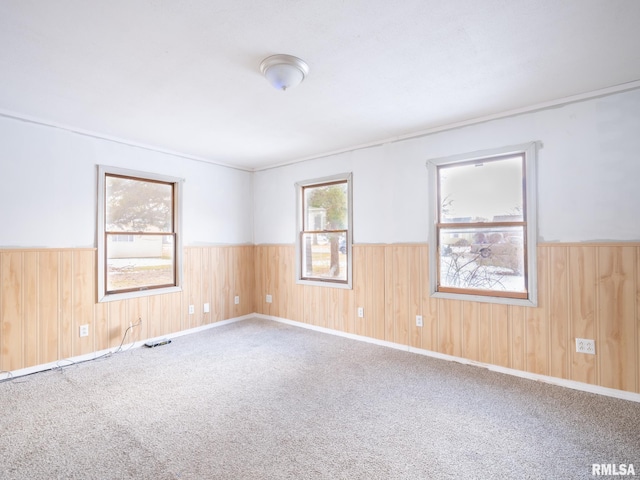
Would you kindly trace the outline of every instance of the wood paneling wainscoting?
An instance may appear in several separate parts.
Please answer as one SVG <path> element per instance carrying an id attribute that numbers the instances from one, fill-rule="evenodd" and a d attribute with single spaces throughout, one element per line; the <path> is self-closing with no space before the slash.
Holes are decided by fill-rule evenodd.
<path id="1" fill-rule="evenodd" d="M 127 337 L 126 343 L 157 337 L 235 317 L 254 313 L 254 246 L 241 246 L 184 247 L 184 279 L 182 292 L 142 297 L 134 299 L 101 303 L 96 303 L 96 249 L 22 249 L 0 250 L 0 371 L 18 370 L 116 347 L 120 344 L 127 328 L 142 318 L 142 325 L 133 329 Z M 79 337 L 79 325 L 89 324 L 89 337 Z M 210 313 L 203 313 L 203 303 L 210 303 Z M 188 315 L 188 305 L 195 305 L 195 314 Z M 235 295 L 240 296 L 240 304 L 234 304 Z"/>
<path id="2" fill-rule="evenodd" d="M 429 292 L 427 244 L 353 245 L 353 290 L 297 285 L 295 281 L 295 254 L 294 245 L 223 246 L 185 247 L 183 292 L 104 303 L 96 303 L 96 249 L 0 249 L 0 371 L 18 370 L 117 347 L 129 325 L 142 318 L 142 326 L 133 330 L 126 343 L 162 336 L 255 312 L 509 368 L 636 393 L 640 393 L 640 244 L 599 244 L 542 244 L 538 246 L 539 307 L 531 308 L 430 298 Z M 596 339 L 596 355 L 575 354 L 575 337 Z M 89 336 L 80 338 L 78 332 L 81 324 L 89 324 Z M 415 327 L 415 315 L 423 315 L 423 327 Z M 356 308 L 364 307 L 364 318 L 357 318 Z M 203 303 L 210 303 L 210 313 L 203 312 Z M 188 305 L 195 305 L 195 314 L 188 315 Z M 273 303 L 265 303 L 266 294 L 272 295 Z M 233 304 L 235 296 L 240 295 L 240 305 Z"/>
<path id="3" fill-rule="evenodd" d="M 353 245 L 353 290 L 301 285 L 295 283 L 295 251 L 293 245 L 259 245 L 255 247 L 255 312 L 499 366 L 636 393 L 640 393 L 640 245 L 624 243 L 586 243 L 582 244 L 542 244 L 538 246 L 538 274 L 539 304 L 536 308 L 439 299 L 429 297 L 428 248 L 427 244 Z M 575 337 L 596 339 L 596 355 L 575 353 Z M 415 315 L 423 315 L 423 327 L 415 327 Z M 364 307 L 364 318 L 357 318 L 357 307 Z M 266 294 L 272 295 L 272 304 L 265 303 Z"/>

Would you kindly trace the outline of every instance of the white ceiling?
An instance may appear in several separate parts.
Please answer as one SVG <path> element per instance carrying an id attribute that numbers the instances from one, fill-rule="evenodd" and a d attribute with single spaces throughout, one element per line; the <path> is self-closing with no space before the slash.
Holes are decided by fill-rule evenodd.
<path id="1" fill-rule="evenodd" d="M 252 170 L 345 150 L 625 84 L 640 86 L 640 1 L 634 0 L 46 0 L 1 0 L 0 5 L 0 114 L 30 119 L 183 154 L 208 161 Z M 274 90 L 258 72 L 261 59 L 280 52 L 301 57 L 310 65 L 310 74 L 300 86 L 286 92 Z"/>

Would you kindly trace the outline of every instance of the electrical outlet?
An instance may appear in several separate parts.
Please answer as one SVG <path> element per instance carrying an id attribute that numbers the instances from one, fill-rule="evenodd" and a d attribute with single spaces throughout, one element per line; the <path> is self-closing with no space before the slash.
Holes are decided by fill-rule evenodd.
<path id="1" fill-rule="evenodd" d="M 195 313 L 195 306 L 193 305 L 189 305 L 188 310 L 188 312 L 190 315 Z"/>
<path id="2" fill-rule="evenodd" d="M 205 303 L 203 309 L 204 313 L 209 313 L 210 311 L 210 305 L 209 303 Z"/>
<path id="3" fill-rule="evenodd" d="M 272 303 L 272 295 L 268 294 L 266 296 L 266 303 Z"/>
<path id="4" fill-rule="evenodd" d="M 236 295 L 234 298 L 234 304 L 237 305 L 240 303 L 240 297 Z"/>
<path id="5" fill-rule="evenodd" d="M 364 311 L 363 307 L 358 307 L 357 311 L 357 315 L 359 318 L 363 318 L 364 316 Z"/>
<path id="6" fill-rule="evenodd" d="M 423 319 L 422 315 L 416 315 L 416 326 L 418 327 L 422 327 L 423 325 Z"/>
<path id="7" fill-rule="evenodd" d="M 595 340 L 591 339 L 576 338 L 576 352 L 580 353 L 595 354 L 596 353 L 595 348 Z"/>
<path id="8" fill-rule="evenodd" d="M 79 336 L 81 337 L 85 337 L 89 336 L 89 326 L 88 324 L 84 324 L 79 327 Z"/>

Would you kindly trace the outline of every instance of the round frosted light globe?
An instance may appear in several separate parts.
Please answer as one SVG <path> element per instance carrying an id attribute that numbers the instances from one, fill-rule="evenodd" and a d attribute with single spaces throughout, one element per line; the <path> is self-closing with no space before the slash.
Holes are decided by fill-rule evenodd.
<path id="1" fill-rule="evenodd" d="M 263 60 L 260 66 L 261 73 L 263 74 L 274 88 L 284 91 L 300 84 L 304 79 L 308 73 L 309 69 L 307 64 L 299 58 L 289 55 L 273 55 Z"/>

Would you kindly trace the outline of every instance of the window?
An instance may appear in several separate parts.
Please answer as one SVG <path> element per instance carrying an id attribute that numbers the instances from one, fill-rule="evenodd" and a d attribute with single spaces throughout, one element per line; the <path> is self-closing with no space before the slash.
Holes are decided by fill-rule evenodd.
<path id="1" fill-rule="evenodd" d="M 298 283 L 333 286 L 343 288 L 351 288 L 351 246 L 352 240 L 351 215 L 351 174 L 343 174 L 310 181 L 297 183 L 297 221 L 298 231 L 296 244 L 297 276 Z"/>
<path id="2" fill-rule="evenodd" d="M 109 167 L 99 166 L 98 209 L 98 295 L 100 301 L 120 299 L 179 290 L 181 275 L 181 244 L 179 211 L 181 180 L 170 177 Z"/>
<path id="3" fill-rule="evenodd" d="M 431 294 L 439 297 L 533 306 L 537 303 L 536 284 L 536 219 L 535 184 L 537 143 L 428 161 L 433 202 L 430 241 L 430 268 Z"/>

